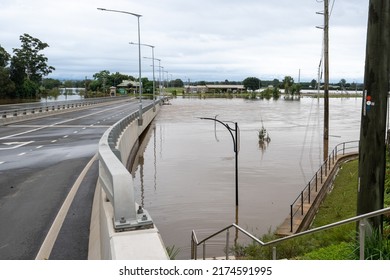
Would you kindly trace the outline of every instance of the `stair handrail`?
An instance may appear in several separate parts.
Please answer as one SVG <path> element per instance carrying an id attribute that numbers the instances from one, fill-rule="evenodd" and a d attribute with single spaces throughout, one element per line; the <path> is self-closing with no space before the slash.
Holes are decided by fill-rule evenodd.
<path id="1" fill-rule="evenodd" d="M 322 226 L 304 231 L 288 236 L 266 242 L 259 239 L 252 234 L 247 231 L 234 223 L 222 229 L 199 241 L 196 235 L 195 230 L 192 231 L 191 238 L 191 259 L 197 259 L 197 249 L 199 245 L 203 244 L 203 259 L 206 259 L 206 241 L 220 234 L 225 231 L 227 232 L 226 241 L 226 260 L 230 259 L 229 258 L 229 252 L 228 248 L 229 240 L 229 229 L 233 227 L 235 228 L 249 237 L 255 242 L 259 244 L 264 247 L 277 244 L 282 242 L 302 236 L 322 231 L 350 223 L 355 222 L 359 222 L 359 232 L 360 254 L 360 259 L 364 261 L 364 249 L 365 231 L 366 219 L 382 215 L 386 213 L 390 213 L 390 207 L 385 208 L 374 211 L 368 213 L 355 216 L 347 219 Z M 272 258 L 276 259 L 276 248 Z"/>
<path id="2" fill-rule="evenodd" d="M 322 184 L 324 178 L 328 177 L 328 171 L 330 171 L 331 163 L 334 163 L 337 159 L 340 151 L 342 155 L 346 155 L 348 150 L 354 149 L 358 149 L 359 144 L 359 140 L 354 141 L 349 141 L 341 143 L 335 146 L 335 147 L 321 166 L 308 183 L 303 189 L 294 201 L 290 205 L 290 232 L 293 232 L 293 220 L 295 215 L 300 212 L 303 216 L 303 206 L 306 200 L 310 204 L 311 193 L 313 186 L 312 182 L 315 183 L 315 188 L 316 192 L 318 191 L 317 186 L 319 179 Z M 300 205 L 294 209 L 294 206 L 300 204 Z"/>

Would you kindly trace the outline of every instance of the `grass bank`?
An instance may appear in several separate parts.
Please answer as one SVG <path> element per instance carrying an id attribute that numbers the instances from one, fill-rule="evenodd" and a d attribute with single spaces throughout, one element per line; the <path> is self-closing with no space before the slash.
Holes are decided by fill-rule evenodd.
<path id="1" fill-rule="evenodd" d="M 351 260 L 358 259 L 359 255 L 359 248 L 356 239 L 356 224 L 353 223 L 313 234 L 300 237 L 277 245 L 277 259 L 314 260 Z M 343 164 L 335 179 L 332 190 L 327 196 L 320 208 L 313 222 L 312 227 L 317 227 L 335 222 L 352 217 L 356 215 L 357 201 L 358 165 L 358 160 L 354 160 Z M 374 259 L 389 259 L 390 255 L 390 230 L 389 223 L 385 218 L 384 235 L 383 239 L 379 242 L 375 239 L 366 241 L 366 257 Z M 238 246 L 234 249 L 239 257 L 246 259 L 272 259 L 272 248 L 266 248 L 253 244 L 248 246 Z M 385 195 L 385 207 L 388 207 L 390 202 L 390 167 L 388 159 L 387 166 L 387 175 Z M 260 238 L 266 242 L 277 238 L 272 232 Z"/>

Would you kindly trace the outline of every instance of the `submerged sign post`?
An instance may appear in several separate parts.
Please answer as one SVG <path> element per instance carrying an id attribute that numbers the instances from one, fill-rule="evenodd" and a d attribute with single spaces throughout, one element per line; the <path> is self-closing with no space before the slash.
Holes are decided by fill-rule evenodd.
<path id="1" fill-rule="evenodd" d="M 232 137 L 233 142 L 233 146 L 235 154 L 235 193 L 236 191 L 235 205 L 238 206 L 238 155 L 240 148 L 240 141 L 239 128 L 237 122 L 233 122 L 235 126 L 234 129 L 229 126 L 230 125 L 225 122 L 223 122 L 217 119 L 216 117 L 214 118 L 201 117 L 200 119 L 211 120 L 215 122 L 217 122 L 221 124 L 226 128 L 227 128 Z M 234 131 L 234 136 L 233 134 Z"/>

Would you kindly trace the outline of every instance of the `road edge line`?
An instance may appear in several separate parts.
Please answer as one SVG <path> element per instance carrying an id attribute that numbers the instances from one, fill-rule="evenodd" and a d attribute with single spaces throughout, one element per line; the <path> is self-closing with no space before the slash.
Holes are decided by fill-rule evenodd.
<path id="1" fill-rule="evenodd" d="M 94 162 L 98 159 L 98 154 L 96 153 L 84 168 L 76 180 L 63 203 L 46 236 L 44 242 L 43 242 L 37 255 L 36 256 L 35 260 L 48 260 L 54 245 L 67 214 L 77 192 L 86 174 L 89 170 Z"/>

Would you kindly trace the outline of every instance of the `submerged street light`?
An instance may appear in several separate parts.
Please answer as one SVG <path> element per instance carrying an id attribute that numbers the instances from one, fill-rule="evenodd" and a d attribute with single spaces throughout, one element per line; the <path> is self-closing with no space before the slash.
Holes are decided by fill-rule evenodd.
<path id="1" fill-rule="evenodd" d="M 140 25 L 140 17 L 142 17 L 142 15 L 137 14 L 130 12 L 118 10 L 114 10 L 102 8 L 96 8 L 99 10 L 103 11 L 121 13 L 131 15 L 137 17 L 138 23 L 138 42 L 139 62 L 139 115 L 138 124 L 141 125 L 143 124 L 142 113 L 142 89 L 141 62 L 141 54 Z"/>
<path id="2" fill-rule="evenodd" d="M 230 125 L 226 123 L 219 120 L 215 117 L 215 118 L 202 117 L 199 119 L 210 120 L 220 123 L 221 124 L 227 129 L 232 137 L 233 142 L 233 146 L 235 154 L 235 200 L 236 208 L 238 205 L 238 155 L 240 144 L 240 139 L 239 128 L 237 122 L 234 122 L 235 127 L 234 129 L 229 126 Z M 234 131 L 234 136 L 233 134 Z"/>

